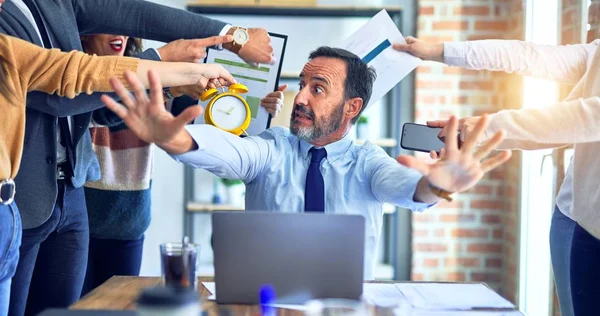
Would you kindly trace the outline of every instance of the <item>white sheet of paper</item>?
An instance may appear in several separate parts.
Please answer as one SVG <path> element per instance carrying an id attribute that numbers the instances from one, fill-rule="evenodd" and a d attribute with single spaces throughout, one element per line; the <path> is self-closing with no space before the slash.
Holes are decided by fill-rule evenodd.
<path id="1" fill-rule="evenodd" d="M 401 291 L 397 288 L 395 284 L 388 284 L 368 283 L 363 284 L 363 299 L 367 302 L 374 305 L 378 306 L 389 307 L 393 307 L 402 303 L 405 299 Z"/>
<path id="2" fill-rule="evenodd" d="M 268 306 L 276 308 L 288 309 L 295 310 L 304 310 L 306 309 L 304 305 L 288 304 L 280 304 L 274 303 L 272 304 L 268 304 Z M 214 282 L 202 282 L 203 286 L 212 294 L 206 299 L 211 300 L 216 300 L 216 286 Z"/>
<path id="3" fill-rule="evenodd" d="M 357 55 L 364 60 L 367 57 L 369 65 L 374 67 L 377 74 L 377 78 L 374 84 L 372 95 L 368 107 L 378 101 L 421 63 L 421 59 L 407 53 L 394 50 L 391 45 L 397 43 L 406 43 L 405 39 L 385 9 L 377 14 L 368 22 L 342 43 L 339 47 L 350 51 Z"/>
<path id="4" fill-rule="evenodd" d="M 414 316 L 523 316 L 522 312 L 516 311 L 413 311 L 411 315 Z"/>
<path id="5" fill-rule="evenodd" d="M 430 309 L 463 310 L 467 310 L 479 308 L 514 308 L 513 304 L 482 284 L 420 283 L 398 283 L 396 285 L 412 306 L 419 309 Z"/>
<path id="6" fill-rule="evenodd" d="M 211 300 L 216 300 L 216 286 L 214 282 L 202 282 L 202 285 L 212 294 L 206 299 Z"/>

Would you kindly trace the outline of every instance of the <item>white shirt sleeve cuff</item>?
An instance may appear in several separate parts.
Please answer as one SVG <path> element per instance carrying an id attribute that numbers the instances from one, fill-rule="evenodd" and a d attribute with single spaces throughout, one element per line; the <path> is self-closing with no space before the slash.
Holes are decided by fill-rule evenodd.
<path id="1" fill-rule="evenodd" d="M 467 47 L 464 42 L 443 42 L 444 48 L 443 59 L 444 63 L 450 66 L 456 66 L 461 67 L 466 65 L 466 55 Z"/>
<path id="2" fill-rule="evenodd" d="M 432 203 L 430 204 L 414 200 L 414 197 L 416 193 L 417 187 L 418 189 L 418 184 L 423 176 L 415 171 L 408 175 L 410 184 L 411 185 L 407 185 L 407 196 L 411 196 L 412 203 L 404 207 L 411 210 L 414 212 L 422 212 L 436 205 L 438 203 Z"/>
<path id="3" fill-rule="evenodd" d="M 228 24 L 226 25 L 225 25 L 219 34 L 219 36 L 223 36 L 227 34 L 232 27 L 232 25 Z M 222 44 L 218 44 L 216 47 L 217 50 L 223 50 L 223 48 Z"/>

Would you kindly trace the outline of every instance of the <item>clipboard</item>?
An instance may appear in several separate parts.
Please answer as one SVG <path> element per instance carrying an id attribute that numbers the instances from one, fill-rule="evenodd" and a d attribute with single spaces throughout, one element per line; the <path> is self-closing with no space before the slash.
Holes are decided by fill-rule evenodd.
<path id="1" fill-rule="evenodd" d="M 270 127 L 272 117 L 260 104 L 260 100 L 269 93 L 277 90 L 281 73 L 285 51 L 287 44 L 287 35 L 278 34 L 269 32 L 276 60 L 276 64 L 272 65 L 260 64 L 258 68 L 249 65 L 235 54 L 229 51 L 207 48 L 207 54 L 203 63 L 216 63 L 220 64 L 232 74 L 237 81 L 245 85 L 249 88 L 249 92 L 244 96 L 251 109 L 252 115 L 251 123 L 247 130 L 247 135 L 252 136 L 257 135 Z M 194 122 L 194 124 L 205 124 L 204 117 L 199 115 Z M 198 104 L 204 108 L 208 102 L 199 101 Z"/>

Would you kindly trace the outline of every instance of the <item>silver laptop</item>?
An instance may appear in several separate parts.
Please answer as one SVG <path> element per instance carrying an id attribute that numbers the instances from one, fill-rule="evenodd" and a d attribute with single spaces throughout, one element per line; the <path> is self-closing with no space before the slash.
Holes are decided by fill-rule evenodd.
<path id="1" fill-rule="evenodd" d="M 217 303 L 226 304 L 255 304 L 259 302 L 259 293 L 262 286 L 269 285 L 275 289 L 277 303 L 286 304 L 300 304 L 312 298 L 336 298 L 359 299 L 362 294 L 365 234 L 365 219 L 358 215 L 338 215 L 302 213 L 228 212 L 212 214 L 212 219 L 216 296 Z"/>

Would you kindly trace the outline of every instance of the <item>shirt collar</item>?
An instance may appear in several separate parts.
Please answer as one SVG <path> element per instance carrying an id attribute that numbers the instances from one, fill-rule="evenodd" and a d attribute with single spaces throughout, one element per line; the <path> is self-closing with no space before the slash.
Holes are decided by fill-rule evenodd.
<path id="1" fill-rule="evenodd" d="M 353 142 L 349 132 L 346 136 L 338 141 L 329 144 L 323 147 L 326 149 L 327 155 L 326 159 L 330 162 L 334 162 L 343 156 L 349 149 Z M 303 158 L 307 159 L 309 155 L 309 150 L 314 146 L 304 140 L 299 139 L 300 152 Z"/>

